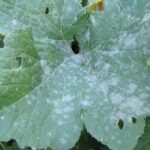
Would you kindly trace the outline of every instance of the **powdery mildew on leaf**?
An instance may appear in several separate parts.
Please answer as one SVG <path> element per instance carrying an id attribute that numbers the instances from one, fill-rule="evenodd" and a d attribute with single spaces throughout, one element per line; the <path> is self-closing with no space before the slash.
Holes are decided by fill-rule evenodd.
<path id="1" fill-rule="evenodd" d="M 131 1 L 115 0 L 114 2 L 106 1 L 104 11 L 100 14 L 96 12 L 92 14 L 88 20 L 87 15 L 82 10 L 80 1 L 55 0 L 28 1 L 30 0 L 7 1 L 1 0 L 0 3 L 0 32 L 16 42 L 7 43 L 1 51 L 8 49 L 8 51 L 14 49 L 11 54 L 16 54 L 15 49 L 20 53 L 24 44 L 29 48 L 32 53 L 26 54 L 31 57 L 29 67 L 33 60 L 39 65 L 39 72 L 33 71 L 33 76 L 39 75 L 39 78 L 30 82 L 37 81 L 38 85 L 32 84 L 33 88 L 23 96 L 15 99 L 7 98 L 9 102 L 9 106 L 0 110 L 0 140 L 8 140 L 12 138 L 16 139 L 20 147 L 30 146 L 33 148 L 43 148 L 50 147 L 55 150 L 65 150 L 71 148 L 75 144 L 79 137 L 84 124 L 90 134 L 98 140 L 112 148 L 117 150 L 132 150 L 136 144 L 138 137 L 142 134 L 144 127 L 144 117 L 150 114 L 150 102 L 149 104 L 150 83 L 149 76 L 150 72 L 148 62 L 149 58 L 148 43 L 149 36 L 145 27 L 148 25 L 148 13 L 149 0 L 139 1 L 135 0 Z M 70 47 L 70 42 L 75 33 L 81 47 L 91 52 L 81 53 L 77 55 L 73 55 Z M 22 38 L 22 32 L 30 39 L 26 38 L 27 43 L 15 41 L 16 37 Z M 15 69 L 20 67 L 20 58 L 17 57 L 17 62 L 13 65 Z M 6 65 L 7 61 L 0 61 L 0 66 Z M 32 58 L 36 51 L 37 60 Z M 0 102 L 3 101 L 3 97 L 0 93 Z M 13 76 L 9 80 L 14 80 L 18 79 Z M 29 25 L 33 32 L 29 32 Z M 13 93 L 18 94 L 18 89 Z M 136 8 L 133 11 L 132 5 Z M 48 7 L 48 13 L 45 12 Z M 86 29 L 87 33 L 83 34 Z M 25 80 L 26 76 L 22 75 Z M 4 57 L 0 56 L 0 60 Z"/>

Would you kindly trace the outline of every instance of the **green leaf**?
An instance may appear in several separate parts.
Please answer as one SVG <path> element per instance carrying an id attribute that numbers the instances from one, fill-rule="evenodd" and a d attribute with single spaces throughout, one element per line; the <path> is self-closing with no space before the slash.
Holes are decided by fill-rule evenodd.
<path id="1" fill-rule="evenodd" d="M 149 101 L 150 95 L 150 81 L 149 77 L 150 73 L 149 62 L 150 55 L 149 50 L 149 38 L 148 29 L 149 4 L 148 0 L 141 1 L 135 0 L 122 1 L 116 0 L 114 2 L 106 1 L 104 11 L 101 13 L 96 12 L 89 16 L 82 9 L 80 1 L 52 0 L 39 0 L 37 1 L 21 0 L 16 1 L 0 0 L 0 32 L 4 37 L 4 41 L 1 37 L 0 43 L 4 42 L 4 46 L 0 49 L 1 54 L 0 57 L 0 82 L 9 85 L 0 89 L 0 101 L 1 105 L 0 110 L 0 141 L 7 141 L 14 138 L 22 149 L 27 146 L 37 149 L 49 147 L 55 150 L 64 150 L 72 148 L 79 138 L 84 126 L 91 135 L 99 141 L 111 148 L 117 150 L 132 150 L 135 146 L 138 139 L 144 131 L 144 118 L 150 114 L 150 105 Z M 82 52 L 76 55 L 71 51 L 70 45 L 74 35 L 77 39 Z M 9 86 L 15 79 L 16 87 Z M 27 89 L 19 85 L 23 83 L 27 84 Z M 20 87 L 20 91 L 15 90 Z M 48 10 L 45 14 L 46 8 Z"/>
<path id="2" fill-rule="evenodd" d="M 5 48 L 0 49 L 0 71 L 1 69 L 0 76 L 0 104 L 0 109 L 1 109 L 13 103 L 18 101 L 19 99 L 27 94 L 35 88 L 41 81 L 41 69 L 39 61 L 39 57 L 36 49 L 34 45 L 34 41 L 33 41 L 31 28 L 26 28 L 28 29 L 19 29 L 11 33 L 6 36 L 4 42 L 5 44 Z"/>
<path id="3" fill-rule="evenodd" d="M 149 24 L 149 20 L 145 17 L 149 15 L 148 1 L 134 1 L 119 1 L 113 2 L 105 1 L 105 8 L 102 14 L 96 12 L 90 16 L 90 22 L 89 29 L 83 40 L 80 36 L 77 41 L 82 41 L 82 47 L 91 51 L 87 56 L 88 62 L 87 69 L 90 65 L 90 69 L 98 83 L 92 87 L 97 87 L 93 93 L 93 95 L 88 93 L 86 95 L 92 95 L 92 102 L 83 110 L 82 119 L 88 131 L 97 139 L 111 148 L 116 150 L 125 149 L 129 150 L 134 148 L 140 135 L 143 133 L 145 123 L 144 120 L 145 116 L 150 115 L 149 90 L 150 81 L 149 78 L 150 69 L 148 64 L 149 50 L 149 45 L 148 43 L 149 35 L 145 33 L 150 31 L 145 27 Z M 132 4 L 137 9 L 133 9 Z M 123 10 L 120 8 L 123 7 Z"/>

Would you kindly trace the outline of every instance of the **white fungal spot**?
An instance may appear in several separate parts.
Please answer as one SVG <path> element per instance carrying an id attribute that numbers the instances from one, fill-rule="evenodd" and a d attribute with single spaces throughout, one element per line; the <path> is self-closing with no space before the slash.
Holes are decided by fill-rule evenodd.
<path id="1" fill-rule="evenodd" d="M 67 140 L 63 138 L 61 138 L 60 141 L 61 144 L 63 145 L 67 143 Z"/>
<path id="2" fill-rule="evenodd" d="M 62 114 L 62 110 L 60 109 L 55 109 L 55 113 L 58 115 L 61 115 Z"/>
<path id="3" fill-rule="evenodd" d="M 83 63 L 85 60 L 84 55 L 78 54 L 76 55 L 72 55 L 71 58 L 72 60 L 79 64 Z"/>
<path id="4" fill-rule="evenodd" d="M 144 105 L 142 101 L 140 101 L 138 97 L 132 96 L 134 97 L 129 98 L 129 100 L 124 103 L 120 106 L 120 109 L 128 110 L 132 110 L 130 111 L 137 113 L 135 114 L 140 114 L 142 110 L 140 109 L 144 108 L 143 104 Z"/>
<path id="5" fill-rule="evenodd" d="M 62 101 L 65 102 L 70 102 L 74 97 L 70 95 L 67 95 L 63 97 Z"/>
<path id="6" fill-rule="evenodd" d="M 94 28 L 96 26 L 97 22 L 97 21 L 92 15 L 91 17 L 91 23 L 92 21 Z"/>
<path id="7" fill-rule="evenodd" d="M 71 107 L 67 107 L 63 109 L 63 112 L 67 113 L 72 111 L 75 110 Z"/>
<path id="8" fill-rule="evenodd" d="M 115 86 L 118 85 L 120 80 L 118 80 L 120 79 L 115 77 L 111 79 L 111 84 Z"/>
<path id="9" fill-rule="evenodd" d="M 120 146 L 121 142 L 122 144 L 121 140 L 117 140 L 117 142 Z"/>
<path id="10" fill-rule="evenodd" d="M 82 100 L 84 101 L 81 101 L 81 105 L 84 106 L 90 106 L 90 102 L 86 100 Z"/>
<path id="11" fill-rule="evenodd" d="M 46 102 L 49 104 L 51 104 L 51 100 L 50 99 L 46 99 Z"/>
<path id="12" fill-rule="evenodd" d="M 119 106 L 120 102 L 121 104 L 123 100 L 123 96 L 119 94 L 115 93 L 112 93 L 110 98 L 113 104 L 118 104 Z"/>
<path id="13" fill-rule="evenodd" d="M 50 137 L 53 135 L 51 134 L 53 133 L 49 132 L 46 134 Z"/>
<path id="14" fill-rule="evenodd" d="M 130 84 L 129 84 L 127 93 L 128 91 L 129 94 L 133 94 L 136 90 L 137 89 L 137 85 L 132 83 Z"/>
<path id="15" fill-rule="evenodd" d="M 27 102 L 28 105 L 31 105 L 32 103 L 29 99 Z"/>
<path id="16" fill-rule="evenodd" d="M 13 19 L 12 22 L 13 25 L 17 25 L 17 20 L 15 19 Z"/>
<path id="17" fill-rule="evenodd" d="M 62 126 L 63 124 L 63 123 L 60 119 L 58 122 L 58 126 Z"/>
<path id="18" fill-rule="evenodd" d="M 5 116 L 1 116 L 0 119 L 3 120 L 5 119 Z"/>

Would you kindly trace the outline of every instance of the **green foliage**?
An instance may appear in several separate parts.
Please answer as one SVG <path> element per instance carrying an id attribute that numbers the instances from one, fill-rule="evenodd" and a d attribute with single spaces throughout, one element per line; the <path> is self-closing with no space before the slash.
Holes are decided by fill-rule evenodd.
<path id="1" fill-rule="evenodd" d="M 0 141 L 8 141 L 15 139 L 19 146 L 15 143 L 10 147 L 19 150 L 28 147 L 35 149 L 45 149 L 49 147 L 55 150 L 80 149 L 108 149 L 107 147 L 114 150 L 133 150 L 136 145 L 135 150 L 144 145 L 145 150 L 149 148 L 149 139 L 148 134 L 142 136 L 147 140 L 138 139 L 145 132 L 149 132 L 149 126 L 147 121 L 145 128 L 145 117 L 150 115 L 150 88 L 149 41 L 150 37 L 149 33 L 149 17 L 150 4 L 149 0 L 145 0 L 141 1 L 137 0 L 123 0 L 105 1 L 105 8 L 103 12 L 94 12 L 90 14 L 85 13 L 84 9 L 81 5 L 81 1 L 47 0 L 10 0 L 0 0 L 0 130 Z M 71 44 L 75 39 L 80 51 L 78 54 L 74 54 Z M 6 147 L 10 148 L 5 142 L 1 142 L 0 148 Z M 136 143 L 139 142 L 140 146 Z"/>

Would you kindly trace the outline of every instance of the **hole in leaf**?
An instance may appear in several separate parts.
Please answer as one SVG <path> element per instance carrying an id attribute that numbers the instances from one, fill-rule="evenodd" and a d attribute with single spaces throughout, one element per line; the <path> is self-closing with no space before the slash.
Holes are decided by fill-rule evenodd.
<path id="1" fill-rule="evenodd" d="M 80 50 L 79 44 L 75 37 L 73 37 L 73 41 L 71 43 L 71 48 L 74 53 L 74 54 L 78 54 Z"/>
<path id="2" fill-rule="evenodd" d="M 49 13 L 49 9 L 50 8 L 46 7 L 45 12 L 45 14 L 48 14 Z"/>
<path id="3" fill-rule="evenodd" d="M 124 121 L 121 119 L 119 119 L 118 123 L 118 127 L 122 130 L 124 126 Z"/>
<path id="4" fill-rule="evenodd" d="M 18 56 L 14 58 L 13 57 L 11 64 L 11 68 L 14 69 L 18 69 L 22 64 L 22 60 L 23 62 L 22 57 Z"/>
<path id="5" fill-rule="evenodd" d="M 0 34 L 0 48 L 4 48 L 4 36 Z"/>
<path id="6" fill-rule="evenodd" d="M 16 59 L 18 63 L 18 67 L 20 67 L 22 63 L 22 57 L 18 56 L 17 58 L 16 56 Z"/>
<path id="7" fill-rule="evenodd" d="M 134 125 L 137 121 L 138 120 L 134 117 L 132 117 L 132 122 Z"/>
<path id="8" fill-rule="evenodd" d="M 88 0 L 81 0 L 81 3 L 83 7 L 87 6 L 88 4 Z"/>

